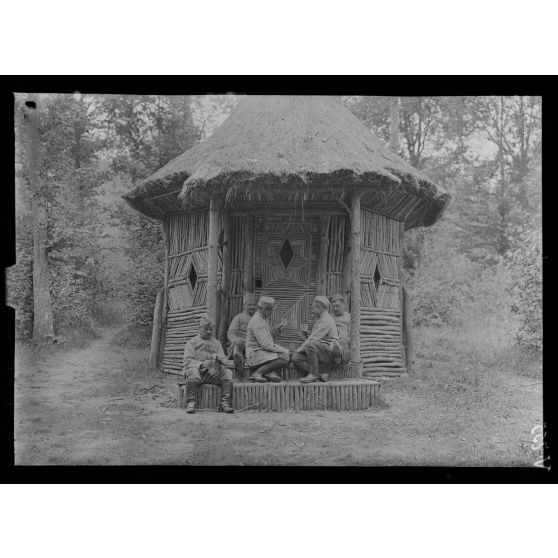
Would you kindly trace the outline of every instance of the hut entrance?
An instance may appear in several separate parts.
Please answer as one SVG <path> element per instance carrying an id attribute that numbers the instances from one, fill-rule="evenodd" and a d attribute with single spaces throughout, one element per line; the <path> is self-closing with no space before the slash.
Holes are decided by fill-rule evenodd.
<path id="1" fill-rule="evenodd" d="M 271 296 L 276 299 L 277 307 L 271 319 L 272 327 L 284 321 L 288 324 L 281 336 L 276 339 L 278 343 L 295 351 L 305 339 L 300 332 L 305 324 L 311 329 L 313 321 L 311 309 L 316 290 L 316 257 L 318 238 L 318 218 L 294 216 L 260 216 L 256 223 L 255 290 L 257 294 Z"/>

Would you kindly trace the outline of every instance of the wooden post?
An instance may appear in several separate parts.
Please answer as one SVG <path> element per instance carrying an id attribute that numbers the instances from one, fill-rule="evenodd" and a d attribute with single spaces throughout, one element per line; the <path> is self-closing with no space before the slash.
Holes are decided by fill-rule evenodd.
<path id="1" fill-rule="evenodd" d="M 246 217 L 244 238 L 245 244 L 244 251 L 243 274 L 243 284 L 244 292 L 250 293 L 254 293 L 254 267 L 253 263 L 254 241 L 255 218 L 252 216 Z"/>
<path id="2" fill-rule="evenodd" d="M 328 243 L 328 236 L 330 219 L 329 216 L 320 216 L 320 241 L 318 251 L 317 272 L 316 291 L 316 295 L 326 295 L 327 285 L 327 265 Z"/>
<path id="3" fill-rule="evenodd" d="M 360 192 L 356 191 L 352 193 L 351 202 L 351 280 L 350 285 L 351 297 L 350 314 L 351 312 L 350 335 L 350 344 L 352 357 L 353 369 L 359 377 L 362 373 L 361 367 L 360 346 L 360 308 L 361 300 L 360 291 L 361 287 L 360 282 L 360 260 L 361 228 L 361 221 Z"/>
<path id="4" fill-rule="evenodd" d="M 163 304 L 164 292 L 164 287 L 158 291 L 156 298 L 154 309 L 152 335 L 150 353 L 150 368 L 153 372 L 157 369 L 159 361 L 160 346 L 161 338 L 161 328 Z"/>
<path id="5" fill-rule="evenodd" d="M 158 356 L 158 364 L 160 365 L 164 355 L 164 347 L 166 340 L 168 305 L 168 292 L 169 270 L 170 243 L 169 224 L 168 217 L 163 220 L 163 233 L 165 248 L 164 279 L 162 309 L 162 329 L 160 337 L 160 348 Z"/>
<path id="6" fill-rule="evenodd" d="M 412 311 L 411 300 L 407 289 L 403 286 L 403 326 L 405 342 L 405 359 L 408 373 L 412 372 L 414 361 L 414 351 L 412 335 L 412 325 L 411 321 L 412 317 Z"/>
<path id="7" fill-rule="evenodd" d="M 225 345 L 228 322 L 231 268 L 232 258 L 232 251 L 231 242 L 232 238 L 231 231 L 231 217 L 229 212 L 223 212 L 223 234 L 222 257 L 222 267 L 220 293 L 221 300 L 220 305 L 220 313 L 219 320 L 218 337 L 222 344 Z"/>
<path id="8" fill-rule="evenodd" d="M 349 214 L 347 213 L 345 217 L 344 244 L 343 245 L 344 248 L 343 259 L 342 277 L 341 282 L 342 293 L 346 298 L 347 305 L 350 301 L 349 297 L 351 286 L 351 265 L 352 267 L 351 258 L 351 219 Z"/>
<path id="9" fill-rule="evenodd" d="M 221 200 L 212 195 L 209 210 L 208 245 L 208 259 L 207 272 L 208 276 L 207 283 L 207 294 L 206 311 L 216 325 L 218 306 L 218 251 L 219 229 L 221 210 Z"/>
<path id="10" fill-rule="evenodd" d="M 401 355 L 403 358 L 405 350 L 405 336 L 403 314 L 404 316 L 404 295 L 403 291 L 404 285 L 404 272 L 403 268 L 404 246 L 404 241 L 405 223 L 401 222 L 399 225 L 399 233 L 398 237 L 400 249 L 400 255 L 398 259 L 398 271 L 399 293 L 400 328 Z M 408 366 L 406 371 L 409 371 Z"/>

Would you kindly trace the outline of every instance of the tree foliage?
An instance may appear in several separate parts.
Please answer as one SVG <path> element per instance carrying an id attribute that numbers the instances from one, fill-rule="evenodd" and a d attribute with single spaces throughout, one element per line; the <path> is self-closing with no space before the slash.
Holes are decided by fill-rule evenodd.
<path id="1" fill-rule="evenodd" d="M 510 267 L 513 277 L 513 291 L 514 301 L 511 308 L 513 313 L 519 317 L 520 325 L 516 335 L 517 344 L 536 350 L 542 350 L 542 237 L 540 229 L 529 230 L 524 228 L 520 241 L 510 257 Z"/>
<path id="2" fill-rule="evenodd" d="M 433 227 L 412 229 L 405 234 L 404 267 L 413 296 L 417 323 L 444 324 L 454 320 L 458 312 L 497 312 L 506 306 L 521 324 L 516 340 L 523 345 L 539 346 L 541 321 L 540 236 L 541 190 L 541 99 L 537 97 L 401 97 L 399 155 L 440 184 L 453 196 L 445 217 Z M 42 153 L 41 186 L 47 205 L 48 252 L 55 331 L 60 336 L 73 328 L 92 329 L 103 317 L 108 301 L 121 301 L 128 323 L 139 326 L 151 323 L 154 299 L 163 282 L 164 244 L 161 224 L 130 209 L 119 195 L 212 132 L 234 107 L 240 96 L 232 95 L 199 96 L 77 95 L 42 95 L 40 128 Z M 23 98 L 16 97 L 17 265 L 8 272 L 9 302 L 16 307 L 17 336 L 30 337 L 33 319 L 32 296 L 32 252 L 30 208 L 20 114 Z M 347 107 L 386 144 L 390 139 L 390 97 L 342 97 Z"/>

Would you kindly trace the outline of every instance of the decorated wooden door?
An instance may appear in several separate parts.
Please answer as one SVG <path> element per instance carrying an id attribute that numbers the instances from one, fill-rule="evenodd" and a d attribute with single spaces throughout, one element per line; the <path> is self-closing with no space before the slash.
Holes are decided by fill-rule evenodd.
<path id="1" fill-rule="evenodd" d="M 276 300 L 276 309 L 271 319 L 272 326 L 283 322 L 287 324 L 277 342 L 292 349 L 296 348 L 305 340 L 301 333 L 304 324 L 311 330 L 313 323 L 311 309 L 316 288 L 317 221 L 312 218 L 274 217 L 268 216 L 259 218 L 257 222 L 256 249 L 256 290 L 258 294 L 270 296 Z"/>

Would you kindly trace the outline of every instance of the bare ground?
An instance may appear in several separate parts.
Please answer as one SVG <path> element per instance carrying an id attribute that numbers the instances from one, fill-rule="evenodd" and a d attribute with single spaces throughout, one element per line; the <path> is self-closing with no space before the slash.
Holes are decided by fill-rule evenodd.
<path id="1" fill-rule="evenodd" d="M 224 465 L 429 465 L 532 466 L 538 456 L 531 448 L 533 426 L 542 423 L 542 386 L 540 380 L 499 369 L 484 378 L 471 390 L 446 390 L 420 370 L 434 365 L 425 358 L 419 359 L 417 376 L 382 382 L 382 405 L 375 410 L 354 412 L 292 412 L 281 413 L 248 411 L 227 415 L 209 411 L 188 415 L 177 406 L 176 378 L 145 374 L 137 369 L 144 353 L 111 345 L 116 328 L 108 328 L 86 348 L 49 354 L 34 361 L 16 362 L 15 405 L 15 464 L 20 465 L 128 465 L 147 464 Z"/>

